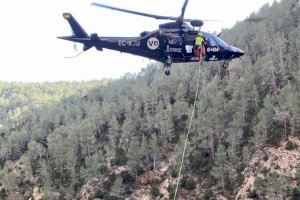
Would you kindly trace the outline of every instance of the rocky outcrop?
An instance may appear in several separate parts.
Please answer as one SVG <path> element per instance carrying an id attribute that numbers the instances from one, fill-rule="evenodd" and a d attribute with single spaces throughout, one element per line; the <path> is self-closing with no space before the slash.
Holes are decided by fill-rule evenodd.
<path id="1" fill-rule="evenodd" d="M 263 170 L 269 173 L 275 172 L 280 175 L 289 179 L 289 187 L 296 187 L 297 183 L 296 176 L 297 170 L 297 166 L 300 162 L 300 142 L 299 138 L 294 137 L 290 137 L 289 141 L 297 145 L 294 150 L 287 150 L 287 142 L 282 142 L 279 147 L 266 147 L 262 150 L 258 151 L 253 155 L 251 160 L 247 168 L 243 172 L 245 179 L 241 187 L 237 189 L 237 194 L 235 198 L 237 200 L 241 200 L 248 199 L 247 197 L 248 193 L 254 189 L 254 184 L 257 177 L 265 177 Z M 257 172 L 257 168 L 263 169 Z"/>

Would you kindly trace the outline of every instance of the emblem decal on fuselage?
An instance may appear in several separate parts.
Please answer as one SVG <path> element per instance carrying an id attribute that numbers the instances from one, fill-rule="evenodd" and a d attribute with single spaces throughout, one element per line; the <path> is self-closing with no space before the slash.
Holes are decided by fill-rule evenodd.
<path id="1" fill-rule="evenodd" d="M 157 38 L 153 37 L 152 37 L 148 39 L 147 43 L 147 47 L 152 50 L 156 50 L 159 46 L 159 40 Z"/>

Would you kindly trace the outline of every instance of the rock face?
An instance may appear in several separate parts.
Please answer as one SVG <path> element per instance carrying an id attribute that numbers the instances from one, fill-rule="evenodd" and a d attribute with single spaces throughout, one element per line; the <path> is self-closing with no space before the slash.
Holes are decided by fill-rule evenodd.
<path id="1" fill-rule="evenodd" d="M 38 187 L 34 187 L 33 190 L 32 194 L 33 198 L 33 200 L 42 200 L 42 196 L 43 196 L 41 193 L 39 188 Z"/>
<path id="2" fill-rule="evenodd" d="M 255 182 L 258 178 L 264 178 L 265 175 L 264 170 L 270 173 L 274 172 L 288 179 L 288 185 L 291 187 L 296 187 L 297 183 L 296 177 L 297 169 L 297 165 L 300 164 L 300 138 L 290 137 L 289 141 L 297 145 L 291 150 L 287 150 L 287 142 L 283 142 L 277 147 L 266 147 L 254 153 L 247 167 L 243 172 L 245 178 L 240 187 L 235 190 L 235 200 L 244 200 L 246 199 L 251 200 L 251 198 L 247 198 L 249 192 L 254 190 Z M 126 200 L 150 200 L 154 199 L 165 200 L 169 200 L 169 193 L 168 188 L 170 185 L 174 186 L 177 179 L 170 176 L 171 170 L 170 171 L 171 161 L 160 163 L 158 170 L 153 171 L 149 171 L 144 174 L 139 176 L 131 189 L 132 193 Z M 94 195 L 97 188 L 103 187 L 103 180 L 97 179 L 93 179 L 85 184 L 78 199 L 90 199 Z M 194 190 L 190 191 L 181 189 L 178 195 L 178 199 L 191 199 L 200 200 L 204 199 L 204 190 L 199 182 Z M 159 193 L 159 197 L 153 198 L 151 195 L 151 183 L 156 182 Z M 228 200 L 227 198 L 219 194 L 214 193 L 216 199 Z M 113 171 L 119 174 L 128 168 L 118 168 Z"/>
<path id="3" fill-rule="evenodd" d="M 95 193 L 98 188 L 102 188 L 103 186 L 104 180 L 96 178 L 93 178 L 85 184 L 81 190 L 81 191 L 77 199 L 86 200 L 92 199 Z"/>
<path id="4" fill-rule="evenodd" d="M 300 164 L 300 142 L 299 138 L 290 137 L 289 141 L 297 145 L 298 147 L 292 150 L 287 150 L 287 142 L 282 142 L 279 147 L 275 148 L 276 147 L 265 147 L 264 149 L 257 152 L 253 155 L 251 160 L 248 166 L 244 171 L 245 179 L 241 187 L 237 190 L 237 194 L 235 198 L 237 200 L 248 199 L 247 196 L 248 192 L 253 190 L 255 181 L 259 177 L 264 177 L 264 174 L 260 171 L 259 173 L 255 173 L 255 171 L 258 167 L 267 171 L 270 173 L 275 172 L 281 176 L 289 178 L 289 186 L 296 187 L 297 182 L 296 179 L 297 165 Z"/>

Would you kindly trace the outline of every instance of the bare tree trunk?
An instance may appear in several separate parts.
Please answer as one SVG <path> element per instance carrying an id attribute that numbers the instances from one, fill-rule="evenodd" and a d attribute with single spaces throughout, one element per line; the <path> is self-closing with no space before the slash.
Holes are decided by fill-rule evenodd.
<path id="1" fill-rule="evenodd" d="M 224 173 L 223 166 L 220 168 L 222 169 L 221 172 L 222 173 L 221 177 L 222 181 L 222 185 L 223 193 L 225 193 L 225 186 Z"/>
<path id="2" fill-rule="evenodd" d="M 156 152 L 154 155 L 154 161 L 153 166 L 155 172 L 156 169 Z"/>
<path id="3" fill-rule="evenodd" d="M 287 132 L 287 118 L 285 115 L 284 119 L 284 123 L 285 135 L 285 139 L 287 140 L 288 139 Z"/>
<path id="4" fill-rule="evenodd" d="M 87 149 L 88 157 L 90 157 L 91 156 L 90 151 L 89 143 L 87 141 Z"/>
<path id="5" fill-rule="evenodd" d="M 209 144 L 210 142 L 210 147 L 212 155 L 213 161 L 215 158 L 214 144 L 213 137 L 213 135 L 210 131 L 210 140 Z"/>
<path id="6" fill-rule="evenodd" d="M 273 93 L 276 94 L 277 94 L 277 88 L 276 84 L 274 71 L 272 69 L 271 76 L 271 84 L 273 89 Z"/>

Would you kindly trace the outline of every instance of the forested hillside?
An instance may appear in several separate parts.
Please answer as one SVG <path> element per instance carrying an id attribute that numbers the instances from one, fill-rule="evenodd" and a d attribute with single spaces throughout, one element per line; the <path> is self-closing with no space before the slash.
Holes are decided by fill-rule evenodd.
<path id="1" fill-rule="evenodd" d="M 197 73 L 197 64 L 174 65 L 171 76 L 165 76 L 159 64 L 153 64 L 134 75 L 128 74 L 117 80 L 74 83 L 52 83 L 34 84 L 0 82 L 0 199 L 126 199 L 173 199 L 179 162 L 195 96 Z M 243 60 L 234 60 L 225 72 L 218 62 L 204 64 L 201 69 L 201 81 L 195 116 L 192 126 L 179 194 L 179 199 L 296 199 L 300 199 L 300 100 L 299 88 L 300 80 L 300 17 L 299 0 L 283 0 L 270 6 L 266 5 L 258 12 L 251 15 L 252 20 L 237 23 L 232 29 L 223 31 L 222 38 L 227 42 L 246 51 Z M 251 177 L 252 183 L 251 187 L 246 187 Z"/>

